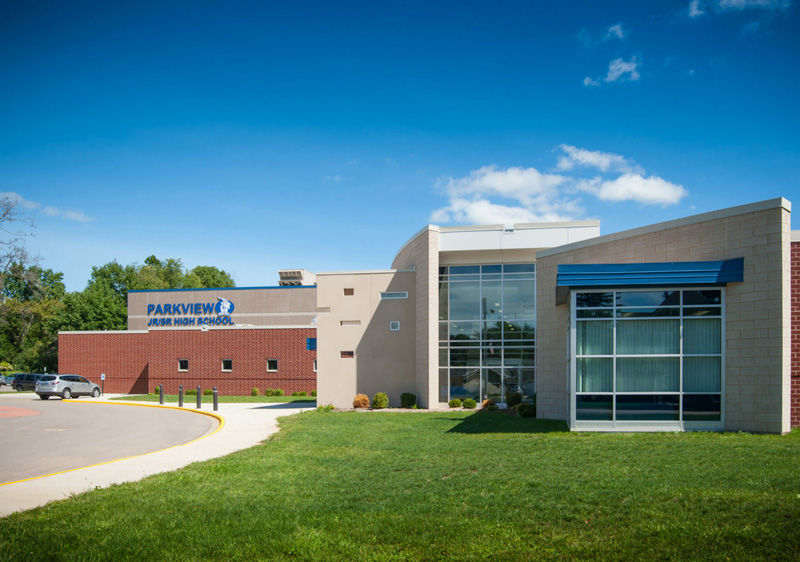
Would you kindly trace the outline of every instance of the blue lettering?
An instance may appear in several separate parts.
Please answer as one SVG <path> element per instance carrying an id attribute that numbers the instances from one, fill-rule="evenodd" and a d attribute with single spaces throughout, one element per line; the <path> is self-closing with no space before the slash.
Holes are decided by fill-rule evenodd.
<path id="1" fill-rule="evenodd" d="M 210 314 L 214 312 L 214 309 L 215 303 L 202 303 L 203 313 Z"/>
<path id="2" fill-rule="evenodd" d="M 194 314 L 201 314 L 202 310 L 201 304 L 199 303 L 195 303 L 194 306 Z"/>
<path id="3" fill-rule="evenodd" d="M 153 311 L 155 309 L 155 305 L 151 304 L 150 303 L 147 307 L 147 314 L 150 315 Z"/>
<path id="4" fill-rule="evenodd" d="M 154 314 L 164 314 L 162 307 L 159 303 L 155 308 Z"/>
<path id="5" fill-rule="evenodd" d="M 195 324 L 195 319 L 193 318 L 184 318 L 185 322 L 183 323 L 186 325 L 194 326 Z"/>
<path id="6" fill-rule="evenodd" d="M 164 314 L 173 314 L 172 309 L 172 305 L 170 304 L 165 304 L 164 307 Z"/>

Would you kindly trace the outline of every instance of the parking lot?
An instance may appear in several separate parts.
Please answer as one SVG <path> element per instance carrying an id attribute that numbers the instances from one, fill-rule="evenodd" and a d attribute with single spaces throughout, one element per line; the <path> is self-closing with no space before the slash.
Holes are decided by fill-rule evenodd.
<path id="1" fill-rule="evenodd" d="M 0 484 L 41 476 L 142 454 L 186 443 L 200 437 L 217 428 L 219 421 L 210 417 L 169 409 L 102 404 L 91 398 L 82 398 L 72 401 L 53 399 L 44 402 L 34 393 L 3 392 L 0 396 L 0 457 Z"/>

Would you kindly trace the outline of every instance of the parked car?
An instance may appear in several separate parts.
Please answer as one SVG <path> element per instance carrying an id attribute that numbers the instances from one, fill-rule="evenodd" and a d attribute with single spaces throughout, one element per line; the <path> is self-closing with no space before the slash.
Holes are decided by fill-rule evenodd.
<path id="1" fill-rule="evenodd" d="M 80 396 L 88 396 L 99 397 L 101 393 L 100 387 L 96 384 L 81 376 L 72 374 L 57 375 L 43 375 L 40 380 L 36 382 L 35 392 L 43 401 L 52 396 L 59 396 L 63 399 L 68 399 Z"/>
<path id="2" fill-rule="evenodd" d="M 33 390 L 35 389 L 35 384 L 41 377 L 46 376 L 43 374 L 17 374 L 12 382 L 14 389 L 18 391 Z"/>
<path id="3" fill-rule="evenodd" d="M 12 386 L 13 384 L 14 379 L 16 375 L 7 375 L 3 377 L 3 378 L 6 385 Z"/>

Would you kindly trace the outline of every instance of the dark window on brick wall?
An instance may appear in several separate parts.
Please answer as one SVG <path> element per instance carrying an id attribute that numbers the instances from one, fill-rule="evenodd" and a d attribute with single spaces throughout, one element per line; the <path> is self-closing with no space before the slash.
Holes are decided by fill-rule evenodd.
<path id="1" fill-rule="evenodd" d="M 268 359 L 267 362 L 267 368 L 268 372 L 277 372 L 278 370 L 278 360 L 276 359 Z"/>
<path id="2" fill-rule="evenodd" d="M 222 371 L 227 372 L 228 372 L 232 371 L 233 363 L 232 359 L 223 359 L 222 362 Z"/>
<path id="3" fill-rule="evenodd" d="M 306 338 L 306 349 L 316 351 L 317 349 L 317 338 Z"/>
<path id="4" fill-rule="evenodd" d="M 189 360 L 187 359 L 179 359 L 178 364 L 178 371 L 188 371 L 189 367 Z"/>

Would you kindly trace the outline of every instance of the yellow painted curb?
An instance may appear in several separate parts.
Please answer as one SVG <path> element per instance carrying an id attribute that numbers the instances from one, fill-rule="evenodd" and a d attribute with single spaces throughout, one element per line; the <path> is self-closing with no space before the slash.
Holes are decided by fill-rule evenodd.
<path id="1" fill-rule="evenodd" d="M 163 408 L 200 414 L 215 418 L 219 421 L 219 426 L 212 432 L 185 443 L 158 450 L 95 464 L 71 469 L 0 484 L 1 487 L 67 473 L 109 464 L 140 457 L 155 453 L 169 450 L 174 448 L 186 446 L 211 436 L 218 432 L 224 427 L 225 421 L 221 415 L 215 413 L 171 406 L 166 406 L 158 404 L 142 404 L 119 402 L 94 402 L 70 400 L 62 400 L 65 402 L 74 402 L 84 404 L 97 404 L 116 405 Z"/>

